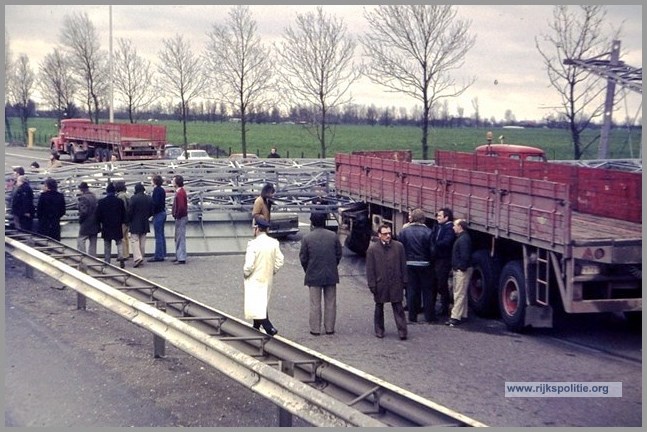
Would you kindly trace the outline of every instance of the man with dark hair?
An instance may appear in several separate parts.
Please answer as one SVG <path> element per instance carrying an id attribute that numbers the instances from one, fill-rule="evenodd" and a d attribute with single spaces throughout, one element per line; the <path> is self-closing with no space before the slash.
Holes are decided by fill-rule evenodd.
<path id="1" fill-rule="evenodd" d="M 86 252 L 86 242 L 89 242 L 88 252 L 92 257 L 97 257 L 97 240 L 99 229 L 99 225 L 96 219 L 97 198 L 95 194 L 89 190 L 89 185 L 85 182 L 81 182 L 79 185 L 80 194 L 78 198 L 79 230 L 77 241 L 77 248 L 82 252 Z"/>
<path id="2" fill-rule="evenodd" d="M 175 220 L 175 259 L 172 261 L 176 264 L 185 264 L 187 259 L 186 242 L 186 227 L 188 220 L 188 200 L 186 192 L 184 188 L 184 178 L 180 175 L 176 175 L 173 180 L 173 184 L 176 189 L 172 209 L 172 215 Z"/>
<path id="3" fill-rule="evenodd" d="M 109 182 L 106 187 L 106 196 L 98 201 L 96 214 L 104 244 L 104 261 L 110 264 L 112 249 L 112 241 L 114 241 L 117 247 L 118 259 L 121 268 L 125 267 L 122 247 L 123 235 L 122 225 L 126 219 L 126 210 L 123 201 L 116 196 L 116 189 L 113 183 Z"/>
<path id="4" fill-rule="evenodd" d="M 342 246 L 336 234 L 325 228 L 326 218 L 326 213 L 320 212 L 313 212 L 310 218 L 313 229 L 302 238 L 299 256 L 301 265 L 305 272 L 304 285 L 308 286 L 310 303 L 309 312 L 309 319 L 310 333 L 316 336 L 321 334 L 322 308 L 322 292 L 324 305 L 323 316 L 323 326 L 326 334 L 334 334 L 336 317 L 336 286 L 339 282 L 338 266 L 342 257 Z"/>
<path id="5" fill-rule="evenodd" d="M 137 268 L 142 264 L 145 253 L 146 234 L 150 231 L 149 219 L 153 214 L 153 209 L 152 198 L 145 193 L 145 186 L 141 183 L 136 183 L 134 189 L 134 194 L 130 199 L 128 212 L 129 228 L 130 237 L 134 262 L 132 267 Z"/>
<path id="6" fill-rule="evenodd" d="M 253 319 L 253 328 L 258 329 L 262 326 L 268 335 L 273 336 L 279 332 L 270 321 L 268 313 L 268 308 L 274 276 L 284 264 L 284 256 L 281 251 L 278 240 L 266 235 L 270 223 L 261 218 L 254 227 L 254 239 L 249 241 L 247 245 L 243 267 L 244 285 L 244 314 L 246 319 Z"/>
<path id="7" fill-rule="evenodd" d="M 270 158 L 280 158 L 280 156 L 277 152 L 277 149 L 274 147 L 272 147 L 270 152 L 267 157 Z"/>
<path id="8" fill-rule="evenodd" d="M 271 215 L 272 197 L 275 192 L 275 188 L 272 183 L 268 182 L 262 188 L 260 196 L 255 199 L 253 206 L 252 213 L 252 217 L 254 224 L 260 218 L 264 219 L 265 221 L 270 222 Z"/>
<path id="9" fill-rule="evenodd" d="M 406 296 L 408 308 L 409 322 L 416 323 L 418 314 L 421 310 L 424 314 L 424 318 L 427 323 L 437 321 L 432 301 L 432 280 L 433 276 L 432 257 L 432 231 L 426 224 L 426 215 L 422 209 L 416 208 L 410 213 L 410 223 L 399 232 L 398 239 L 403 245 L 406 253 L 406 260 L 408 276 L 407 281 Z"/>
<path id="10" fill-rule="evenodd" d="M 431 298 L 432 300 L 432 307 L 435 312 L 437 295 L 440 297 L 440 316 L 449 316 L 450 296 L 448 282 L 451 269 L 451 259 L 452 247 L 456 236 L 453 229 L 453 213 L 451 209 L 445 207 L 437 211 L 436 216 L 437 225 L 435 227 L 433 235 L 434 249 L 433 265 L 434 269 Z"/>
<path id="11" fill-rule="evenodd" d="M 153 214 L 153 224 L 155 240 L 155 251 L 153 257 L 148 259 L 149 262 L 164 261 L 167 254 L 164 228 L 167 217 L 165 204 L 166 198 L 166 193 L 163 187 L 163 178 L 159 175 L 153 175 L 152 182 L 154 186 L 152 194 Z"/>
<path id="12" fill-rule="evenodd" d="M 33 220 L 35 216 L 34 195 L 28 179 L 25 175 L 19 175 L 16 180 L 16 184 L 12 193 L 11 204 L 11 210 L 15 227 L 21 229 L 28 231 L 33 231 Z"/>
<path id="13" fill-rule="evenodd" d="M 453 229 L 457 236 L 452 248 L 452 260 L 454 303 L 451 312 L 451 317 L 445 324 L 452 327 L 459 325 L 467 319 L 468 315 L 467 291 L 472 272 L 471 256 L 472 250 L 471 239 L 468 233 L 468 225 L 466 221 L 462 219 L 458 219 L 453 222 Z"/>
<path id="14" fill-rule="evenodd" d="M 369 288 L 374 297 L 375 304 L 374 319 L 374 328 L 376 337 L 384 338 L 384 303 L 391 303 L 399 337 L 402 341 L 407 339 L 407 323 L 402 303 L 404 290 L 407 283 L 406 255 L 403 245 L 398 241 L 391 239 L 392 231 L 390 226 L 383 224 L 378 228 L 378 241 L 372 243 L 367 250 L 366 261 L 366 275 Z"/>
<path id="15" fill-rule="evenodd" d="M 61 241 L 61 234 L 60 219 L 66 214 L 66 207 L 64 195 L 58 191 L 58 185 L 55 179 L 48 177 L 44 183 L 44 190 L 40 193 L 37 205 L 38 233 L 44 235 L 48 236 L 58 241 Z"/>

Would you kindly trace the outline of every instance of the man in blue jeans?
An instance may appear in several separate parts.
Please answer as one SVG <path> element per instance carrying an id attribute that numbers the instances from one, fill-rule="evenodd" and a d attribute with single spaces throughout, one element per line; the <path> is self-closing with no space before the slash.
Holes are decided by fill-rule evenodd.
<path id="1" fill-rule="evenodd" d="M 166 254 L 166 245 L 164 229 L 167 216 L 165 204 L 166 198 L 166 194 L 164 188 L 162 187 L 163 179 L 160 175 L 156 175 L 151 179 L 154 186 L 152 194 L 153 208 L 153 224 L 155 240 L 155 251 L 154 256 L 148 259 L 149 262 L 164 261 Z"/>

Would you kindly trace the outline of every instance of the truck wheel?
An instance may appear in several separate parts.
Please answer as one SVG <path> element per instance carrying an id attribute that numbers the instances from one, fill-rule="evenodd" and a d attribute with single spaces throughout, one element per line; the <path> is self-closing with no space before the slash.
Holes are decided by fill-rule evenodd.
<path id="1" fill-rule="evenodd" d="M 468 288 L 468 300 L 470 308 L 479 316 L 491 316 L 496 314 L 497 310 L 497 284 L 499 277 L 499 265 L 496 259 L 490 257 L 487 250 L 481 249 L 473 253 L 472 258 L 473 271 Z"/>
<path id="2" fill-rule="evenodd" d="M 525 280 L 521 261 L 510 261 L 503 267 L 500 278 L 499 285 L 499 292 L 498 296 L 500 313 L 503 321 L 510 330 L 517 332 L 521 332 L 524 328 L 526 301 L 526 293 Z"/>

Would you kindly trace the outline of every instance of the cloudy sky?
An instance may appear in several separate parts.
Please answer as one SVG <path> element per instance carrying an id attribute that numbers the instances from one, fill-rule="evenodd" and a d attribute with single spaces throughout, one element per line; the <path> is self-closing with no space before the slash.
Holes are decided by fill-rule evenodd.
<path id="1" fill-rule="evenodd" d="M 456 5 L 459 17 L 471 21 L 470 31 L 476 38 L 476 44 L 466 55 L 464 67 L 452 74 L 457 84 L 475 77 L 476 81 L 460 99 L 449 99 L 450 114 L 457 114 L 457 107 L 462 107 L 467 116 L 475 112 L 471 102 L 477 97 L 481 117 L 503 119 L 506 110 L 511 110 L 517 120 L 539 120 L 551 113 L 560 100 L 548 83 L 545 68 L 535 45 L 535 38 L 550 32 L 548 24 L 552 17 L 553 5 L 500 5 L 496 6 Z M 230 6 L 210 5 L 112 5 L 112 25 L 113 47 L 117 38 L 131 39 L 141 55 L 156 63 L 162 40 L 179 33 L 188 38 L 194 51 L 203 50 L 207 41 L 207 34 L 215 22 L 221 24 L 226 21 Z M 36 70 L 42 59 L 58 45 L 64 16 L 78 11 L 87 13 L 100 35 L 103 49 L 109 50 L 110 32 L 109 6 L 53 5 L 6 5 L 5 10 L 5 28 L 14 58 L 23 53 L 28 54 L 32 67 Z M 642 67 L 642 5 L 608 5 L 605 32 L 622 26 L 622 61 L 633 67 Z M 269 44 L 280 39 L 286 26 L 293 25 L 296 14 L 314 11 L 316 6 L 312 5 L 252 5 L 251 9 L 263 41 Z M 410 108 L 418 103 L 412 99 L 387 93 L 363 80 L 352 88 L 353 102 L 366 105 L 405 107 Z M 325 11 L 343 19 L 351 35 L 361 35 L 368 29 L 362 12 L 371 5 L 326 5 Z M 623 102 L 620 110 L 613 118 L 620 121 L 627 117 L 642 117 L 641 95 L 628 92 L 627 105 Z"/>

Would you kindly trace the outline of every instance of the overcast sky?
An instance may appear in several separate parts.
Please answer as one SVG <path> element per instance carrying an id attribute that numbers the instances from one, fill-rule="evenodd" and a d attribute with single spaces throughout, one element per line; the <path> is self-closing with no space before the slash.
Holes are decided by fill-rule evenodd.
<path id="1" fill-rule="evenodd" d="M 506 110 L 511 110 L 517 120 L 540 120 L 550 113 L 559 102 L 559 98 L 548 82 L 544 65 L 535 45 L 535 38 L 550 32 L 548 24 L 552 17 L 553 5 L 501 5 L 495 6 L 457 5 L 459 18 L 471 20 L 470 32 L 476 36 L 476 44 L 467 54 L 463 68 L 452 73 L 457 84 L 476 78 L 475 84 L 459 99 L 449 99 L 450 113 L 456 115 L 458 106 L 463 107 L 465 115 L 473 115 L 472 101 L 477 97 L 481 117 L 503 119 Z M 113 48 L 118 37 L 132 40 L 140 54 L 156 64 L 162 40 L 180 33 L 188 39 L 195 51 L 203 51 L 213 23 L 223 24 L 227 19 L 230 6 L 208 5 L 185 6 L 175 5 L 112 5 Z M 58 45 L 64 16 L 76 12 L 86 12 L 100 34 L 102 49 L 109 50 L 110 33 L 109 6 L 53 5 L 6 5 L 5 10 L 5 25 L 14 59 L 21 53 L 26 53 L 35 72 L 45 56 Z M 608 5 L 605 32 L 622 25 L 622 61 L 633 67 L 642 67 L 642 5 L 612 6 Z M 296 14 L 315 10 L 316 5 L 253 5 L 251 10 L 261 36 L 267 44 L 280 40 L 286 26 L 294 24 Z M 405 107 L 410 108 L 418 103 L 413 99 L 385 93 L 365 80 L 352 88 L 353 102 L 366 105 Z M 368 29 L 362 12 L 371 5 L 325 5 L 325 11 L 343 19 L 351 35 L 361 35 Z M 641 95 L 629 93 L 627 108 L 622 102 L 620 113 L 614 114 L 614 120 L 623 121 L 625 117 L 642 117 Z M 357 55 L 362 54 L 358 46 Z"/>

